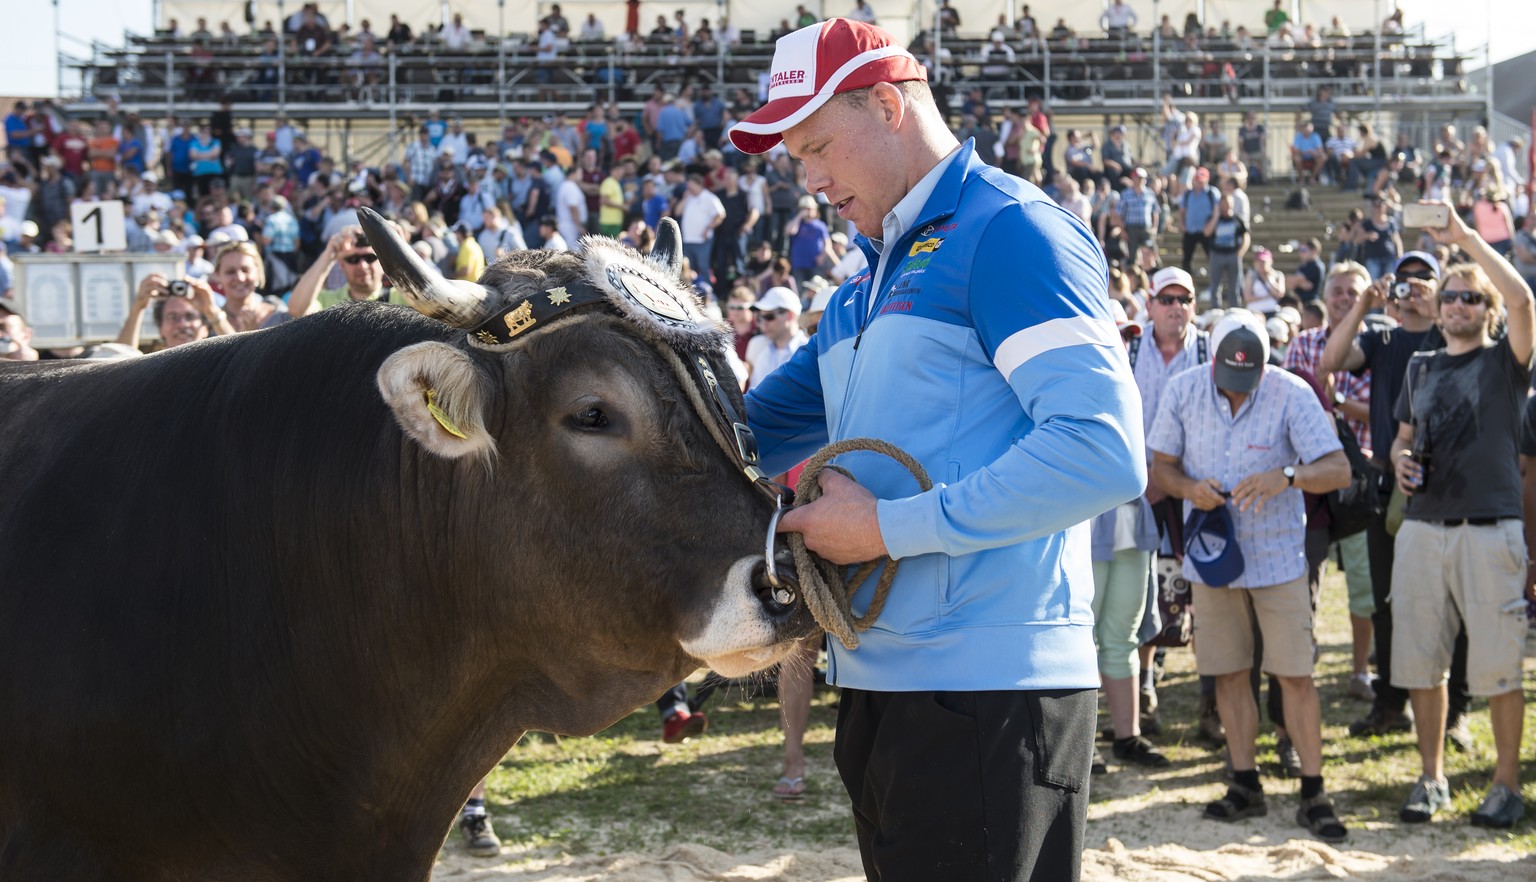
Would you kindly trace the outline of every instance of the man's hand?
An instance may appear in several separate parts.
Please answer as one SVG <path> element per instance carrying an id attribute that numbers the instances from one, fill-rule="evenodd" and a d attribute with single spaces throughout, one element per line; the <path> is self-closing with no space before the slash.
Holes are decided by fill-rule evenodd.
<path id="1" fill-rule="evenodd" d="M 1394 462 L 1396 476 L 1400 489 L 1406 494 L 1411 496 L 1422 484 L 1423 476 L 1423 470 L 1421 465 L 1412 459 L 1409 451 L 1403 451 Z"/>
<path id="2" fill-rule="evenodd" d="M 834 564 L 852 564 L 880 558 L 887 554 L 879 528 L 875 497 L 858 483 L 829 468 L 820 474 L 818 482 L 824 493 L 816 501 L 788 510 L 778 522 L 777 531 L 802 533 L 807 548 Z"/>
<path id="3" fill-rule="evenodd" d="M 1212 511 L 1226 504 L 1227 498 L 1222 492 L 1216 479 L 1208 478 L 1203 480 L 1194 482 L 1191 486 L 1191 491 L 1188 499 L 1190 503 L 1201 510 Z"/>
<path id="4" fill-rule="evenodd" d="M 1256 511 L 1261 510 L 1265 502 L 1283 492 L 1291 486 L 1280 469 L 1273 469 L 1251 475 L 1240 481 L 1233 490 L 1232 499 L 1237 504 L 1238 510 L 1246 512 L 1251 508 Z"/>
<path id="5" fill-rule="evenodd" d="M 189 285 L 191 300 L 194 306 L 212 325 L 222 313 L 214 300 L 214 293 L 211 287 L 203 280 L 189 280 Z"/>
<path id="6" fill-rule="evenodd" d="M 132 307 L 133 311 L 141 313 L 150 306 L 153 300 L 166 296 L 168 282 L 165 276 L 159 273 L 151 273 L 143 278 L 137 288 Z"/>

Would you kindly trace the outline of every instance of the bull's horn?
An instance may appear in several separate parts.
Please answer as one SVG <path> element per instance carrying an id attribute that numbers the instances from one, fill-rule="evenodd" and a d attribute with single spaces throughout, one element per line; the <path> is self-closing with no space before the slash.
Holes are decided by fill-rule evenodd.
<path id="1" fill-rule="evenodd" d="M 446 279 L 426 263 L 403 239 L 392 224 L 370 209 L 360 206 L 358 213 L 359 221 L 387 276 L 403 300 L 422 314 L 459 328 L 472 329 L 480 325 L 496 307 L 496 299 L 490 290 L 478 283 Z"/>
<path id="2" fill-rule="evenodd" d="M 681 278 L 681 259 L 682 255 L 680 231 L 677 222 L 669 217 L 663 217 L 659 224 L 650 257 L 654 260 L 666 264 L 677 277 Z M 695 268 L 702 273 L 705 269 Z"/>

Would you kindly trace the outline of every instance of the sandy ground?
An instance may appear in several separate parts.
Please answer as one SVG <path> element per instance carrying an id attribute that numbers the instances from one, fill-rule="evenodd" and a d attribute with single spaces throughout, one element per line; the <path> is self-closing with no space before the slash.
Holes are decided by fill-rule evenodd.
<path id="1" fill-rule="evenodd" d="M 1146 774 L 1112 767 L 1111 774 L 1095 779 L 1082 878 L 1091 882 L 1254 882 L 1273 879 L 1292 880 L 1362 879 L 1419 882 L 1536 882 L 1536 855 L 1519 854 L 1500 834 L 1471 828 L 1462 817 L 1444 817 L 1427 826 L 1405 827 L 1392 820 L 1352 815 L 1347 794 L 1335 794 L 1353 834 L 1346 846 L 1335 848 L 1310 839 L 1293 823 L 1295 793 L 1283 784 L 1270 787 L 1270 815 L 1229 826 L 1199 819 L 1199 807 L 1221 794 L 1218 784 L 1182 785 L 1179 772 Z M 431 879 L 435 881 L 482 879 L 515 882 L 857 882 L 863 878 L 856 848 L 754 848 L 749 842 L 733 854 L 698 845 L 677 842 L 649 853 L 583 857 L 504 851 L 500 858 L 479 859 L 468 856 L 456 840 L 450 840 Z M 829 785 L 795 810 L 838 811 L 841 806 Z"/>

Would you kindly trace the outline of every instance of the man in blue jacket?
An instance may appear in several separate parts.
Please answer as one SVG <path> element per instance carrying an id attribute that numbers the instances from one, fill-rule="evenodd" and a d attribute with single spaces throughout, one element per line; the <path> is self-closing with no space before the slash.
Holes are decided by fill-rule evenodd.
<path id="1" fill-rule="evenodd" d="M 919 63 L 876 26 L 832 18 L 778 40 L 766 104 L 732 128 L 730 138 L 745 153 L 763 153 L 781 141 L 806 166 L 807 186 L 856 226 L 870 267 L 847 280 L 832 298 L 815 337 L 748 397 L 748 415 L 770 471 L 783 471 L 830 441 L 856 437 L 882 438 L 911 453 L 937 482 L 922 493 L 905 469 L 875 454 L 850 454 L 838 460 L 858 481 L 823 472 L 821 499 L 786 514 L 779 529 L 803 533 L 809 548 L 839 564 L 890 556 L 902 564 L 884 611 L 854 651 L 832 642 L 827 677 L 842 688 L 835 759 L 851 799 L 866 875 L 872 880 L 1065 880 L 1080 875 L 1098 680 L 1092 634 L 1089 519 L 1142 493 L 1146 479 L 1139 399 L 1107 300 L 1105 259 L 1090 230 L 1033 186 L 987 165 L 970 144 L 958 145 L 937 109 Z M 854 597 L 855 612 L 866 610 L 871 589 Z"/>

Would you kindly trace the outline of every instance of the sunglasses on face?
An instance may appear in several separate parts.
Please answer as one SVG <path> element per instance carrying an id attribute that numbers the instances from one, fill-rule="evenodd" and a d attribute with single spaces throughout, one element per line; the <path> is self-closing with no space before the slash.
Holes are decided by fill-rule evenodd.
<path id="1" fill-rule="evenodd" d="M 764 311 L 759 314 L 760 319 L 765 320 L 775 320 L 787 315 L 787 310 L 773 310 L 771 311 Z"/>
<path id="2" fill-rule="evenodd" d="M 1193 304 L 1194 300 L 1193 296 L 1180 297 L 1172 295 L 1156 295 L 1155 300 L 1159 305 L 1166 306 L 1171 306 L 1178 304 L 1187 306 Z"/>
<path id="3" fill-rule="evenodd" d="M 727 306 L 727 311 L 746 311 L 750 310 L 750 306 L 743 304 L 731 304 Z"/>
<path id="4" fill-rule="evenodd" d="M 1460 291 L 1441 291 L 1439 295 L 1440 304 L 1447 305 L 1459 301 L 1467 305 L 1475 305 L 1484 303 L 1486 299 L 1482 292 L 1468 290 Z"/>
<path id="5" fill-rule="evenodd" d="M 360 254 L 352 255 L 343 258 L 343 262 L 349 265 L 356 265 L 360 263 L 374 263 L 379 259 L 375 253 Z"/>

